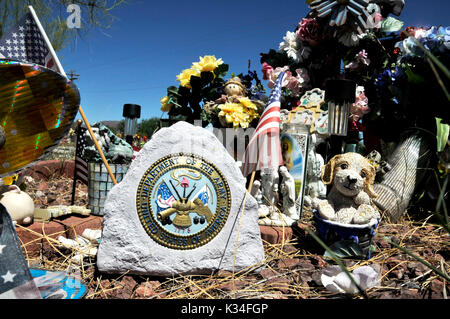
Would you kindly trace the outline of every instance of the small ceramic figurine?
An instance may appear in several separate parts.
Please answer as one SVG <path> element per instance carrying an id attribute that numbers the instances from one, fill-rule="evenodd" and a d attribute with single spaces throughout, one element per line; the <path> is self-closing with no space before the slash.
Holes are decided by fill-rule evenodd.
<path id="1" fill-rule="evenodd" d="M 239 77 L 234 77 L 225 83 L 224 87 L 224 91 L 225 93 L 228 97 L 232 97 L 245 96 L 247 92 L 245 85 L 243 85 Z"/>
<path id="2" fill-rule="evenodd" d="M 132 161 L 133 155 L 133 148 L 126 141 L 118 137 L 107 127 L 101 123 L 94 123 L 92 126 L 92 130 L 98 142 L 104 153 L 105 158 L 111 163 L 128 163 Z M 96 147 L 88 131 L 85 131 L 85 138 L 86 146 L 84 149 L 83 158 L 89 162 L 103 162 Z"/>
<path id="3" fill-rule="evenodd" d="M 6 192 L 1 195 L 0 203 L 4 206 L 10 215 L 12 220 L 14 224 L 25 225 L 33 223 L 34 207 L 34 202 L 32 198 L 26 193 L 20 190 L 20 188 L 16 185 L 12 185 L 8 187 L 10 190 Z"/>
<path id="4" fill-rule="evenodd" d="M 249 98 L 246 86 L 244 85 L 239 77 L 233 77 L 223 85 L 223 90 L 225 94 L 222 94 L 221 97 L 213 101 L 209 101 L 205 102 L 203 109 L 206 115 L 215 117 L 218 116 L 219 124 L 226 128 L 230 124 L 229 113 L 232 110 L 239 113 L 239 108 L 233 108 L 236 104 L 251 110 L 251 113 L 247 109 L 244 113 L 248 115 L 251 114 L 251 121 L 263 112 L 265 105 L 263 101 Z M 225 112 L 218 112 L 227 105 L 232 108 Z M 243 116 L 241 113 L 238 118 Z M 247 128 L 244 126 L 240 125 L 244 128 Z"/>
<path id="5" fill-rule="evenodd" d="M 245 86 L 241 81 L 239 77 L 234 77 L 226 82 L 223 87 L 223 88 L 225 95 L 223 95 L 219 98 L 215 100 L 215 105 L 220 105 L 228 102 L 229 103 L 239 103 L 239 98 L 244 97 L 247 95 L 247 90 Z"/>
<path id="6" fill-rule="evenodd" d="M 261 225 L 274 226 L 291 226 L 299 217 L 295 202 L 296 198 L 295 187 L 295 183 L 294 179 L 285 166 L 281 166 L 279 170 L 282 180 L 280 186 L 280 190 L 283 198 L 282 203 L 282 208 L 280 211 L 276 206 L 278 199 L 278 185 L 279 177 L 274 178 L 276 172 L 278 176 L 278 172 L 275 168 L 269 172 L 265 172 L 271 179 L 278 183 L 272 183 L 270 195 L 275 202 L 271 205 L 260 205 L 259 210 L 259 216 L 261 219 L 257 222 Z"/>
<path id="7" fill-rule="evenodd" d="M 321 169 L 324 164 L 324 160 L 322 156 L 316 152 L 316 148 L 318 141 L 316 134 L 311 134 L 311 146 L 308 154 L 307 173 L 307 182 L 305 188 L 305 195 L 304 202 L 307 207 L 312 206 L 312 198 L 325 198 L 327 189 L 321 179 Z"/>
<path id="8" fill-rule="evenodd" d="M 259 180 L 255 180 L 252 187 L 251 194 L 256 200 L 259 203 L 257 204 L 262 204 L 262 196 L 261 183 Z"/>
<path id="9" fill-rule="evenodd" d="M 299 214 L 296 208 L 295 202 L 296 198 L 295 181 L 291 174 L 290 174 L 285 166 L 281 166 L 279 170 L 280 174 L 282 177 L 282 181 L 280 189 L 283 197 L 283 213 L 288 217 L 294 221 L 299 219 Z"/>
<path id="10" fill-rule="evenodd" d="M 277 201 L 279 178 L 278 171 L 277 173 L 277 168 L 273 167 L 274 168 L 266 168 L 261 171 L 261 185 L 262 189 L 263 201 L 265 203 L 269 206 L 272 205 L 276 205 Z"/>
<path id="11" fill-rule="evenodd" d="M 373 218 L 380 219 L 380 213 L 371 200 L 377 196 L 373 189 L 376 171 L 367 158 L 357 153 L 347 153 L 334 156 L 322 169 L 322 181 L 327 185 L 331 183 L 332 187 L 325 201 L 316 198 L 312 200 L 312 205 L 318 212 L 321 218 L 346 224 L 368 224 Z"/>

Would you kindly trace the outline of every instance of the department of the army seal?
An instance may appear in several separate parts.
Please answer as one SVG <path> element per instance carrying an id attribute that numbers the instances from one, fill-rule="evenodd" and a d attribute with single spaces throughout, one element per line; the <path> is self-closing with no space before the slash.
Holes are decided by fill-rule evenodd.
<path id="1" fill-rule="evenodd" d="M 161 158 L 150 166 L 140 181 L 136 197 L 136 205 L 139 218 L 144 228 L 150 237 L 158 243 L 173 249 L 194 249 L 207 243 L 219 233 L 225 224 L 231 207 L 231 199 L 229 187 L 221 172 L 213 164 L 195 154 L 178 153 Z"/>

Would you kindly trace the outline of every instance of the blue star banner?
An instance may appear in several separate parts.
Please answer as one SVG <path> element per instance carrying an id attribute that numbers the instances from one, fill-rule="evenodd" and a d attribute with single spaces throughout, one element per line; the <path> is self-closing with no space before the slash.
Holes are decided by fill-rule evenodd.
<path id="1" fill-rule="evenodd" d="M 40 293 L 34 282 L 29 270 L 28 265 L 23 254 L 17 234 L 11 218 L 5 207 L 0 203 L 0 299 L 40 299 L 42 298 Z"/>

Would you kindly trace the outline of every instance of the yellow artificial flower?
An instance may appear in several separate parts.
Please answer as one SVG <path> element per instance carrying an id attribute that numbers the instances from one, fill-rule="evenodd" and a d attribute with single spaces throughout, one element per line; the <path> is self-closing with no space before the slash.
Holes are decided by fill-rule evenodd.
<path id="1" fill-rule="evenodd" d="M 187 88 L 191 89 L 190 83 L 190 79 L 192 75 L 196 76 L 200 76 L 200 72 L 196 69 L 185 69 L 178 75 L 177 76 L 177 80 L 180 81 L 180 85 Z"/>
<path id="2" fill-rule="evenodd" d="M 197 70 L 200 72 L 211 72 L 215 70 L 218 66 L 224 63 L 221 58 L 217 59 L 216 58 L 215 56 L 203 56 L 205 57 L 200 57 L 200 61 L 198 62 L 193 63 L 192 68 Z"/>
<path id="3" fill-rule="evenodd" d="M 251 109 L 246 108 L 243 104 L 237 103 L 231 103 L 227 102 L 227 103 L 220 105 L 219 107 L 221 111 L 219 113 L 219 117 L 225 118 L 227 123 L 232 123 L 234 129 L 237 129 L 240 125 L 243 129 L 248 128 L 249 124 L 259 115 Z"/>
<path id="4" fill-rule="evenodd" d="M 164 97 L 160 99 L 161 105 L 161 111 L 165 112 L 169 112 L 174 104 L 169 102 L 171 101 L 170 100 L 168 96 L 164 96 Z"/>
<path id="5" fill-rule="evenodd" d="M 237 99 L 240 100 L 238 101 L 248 109 L 250 109 L 257 110 L 257 106 L 247 97 L 241 97 Z"/>

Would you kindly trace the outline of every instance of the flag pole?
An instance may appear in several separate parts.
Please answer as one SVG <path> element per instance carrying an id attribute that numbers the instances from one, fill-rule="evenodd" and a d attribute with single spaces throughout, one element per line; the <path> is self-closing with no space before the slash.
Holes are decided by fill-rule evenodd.
<path id="1" fill-rule="evenodd" d="M 247 191 L 249 193 L 251 193 L 251 191 L 254 181 L 256 171 L 254 170 L 253 169 L 251 176 L 249 184 Z"/>
<path id="2" fill-rule="evenodd" d="M 51 54 L 54 59 L 59 71 L 64 77 L 68 79 L 66 74 L 55 52 L 51 43 L 34 10 L 32 6 L 28 6 L 29 9 L 39 29 L 41 34 L 44 39 Z M 80 104 L 79 111 L 95 145 L 103 161 L 114 184 L 117 184 L 117 182 L 104 155 L 100 146 L 99 145 L 90 125 L 89 124 L 82 108 Z"/>
<path id="3" fill-rule="evenodd" d="M 28 6 L 29 9 L 39 29 L 41 34 L 44 39 L 51 54 L 54 59 L 57 66 L 60 72 L 63 76 L 67 78 L 67 76 L 55 52 L 48 37 L 39 20 L 32 6 Z"/>
<path id="4" fill-rule="evenodd" d="M 75 157 L 75 162 L 73 176 L 72 194 L 71 201 L 71 205 L 74 205 L 75 199 L 76 186 L 77 178 L 76 174 L 77 170 L 76 162 L 76 158 Z M 77 122 L 76 135 L 77 139 L 76 144 L 76 152 L 75 156 L 77 156 L 78 142 L 79 142 L 78 139 L 81 127 L 82 120 L 78 120 Z"/>

